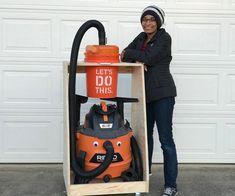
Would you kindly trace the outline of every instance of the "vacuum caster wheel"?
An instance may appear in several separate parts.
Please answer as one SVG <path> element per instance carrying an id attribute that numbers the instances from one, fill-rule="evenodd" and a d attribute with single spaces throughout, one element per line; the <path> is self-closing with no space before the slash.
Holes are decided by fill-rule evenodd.
<path id="1" fill-rule="evenodd" d="M 103 181 L 106 183 L 109 182 L 111 178 L 110 175 L 106 175 L 103 177 Z"/>

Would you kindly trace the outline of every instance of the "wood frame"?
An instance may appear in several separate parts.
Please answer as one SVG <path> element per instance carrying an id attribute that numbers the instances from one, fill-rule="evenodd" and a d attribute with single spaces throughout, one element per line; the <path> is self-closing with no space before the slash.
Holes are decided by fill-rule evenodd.
<path id="1" fill-rule="evenodd" d="M 73 184 L 71 179 L 73 174 L 70 167 L 70 153 L 69 148 L 70 144 L 69 137 L 68 97 L 68 89 L 69 63 L 64 61 L 63 79 L 64 89 L 64 139 L 65 137 L 64 146 L 64 151 L 63 172 L 65 184 L 68 196 L 103 195 L 111 194 L 132 193 L 144 193 L 149 191 L 149 179 L 148 156 L 146 122 L 145 94 L 144 79 L 144 68 L 142 64 L 136 63 L 121 63 L 105 64 L 107 66 L 118 66 L 119 73 L 126 73 L 132 75 L 132 97 L 138 98 L 140 102 L 132 103 L 131 116 L 131 126 L 134 132 L 134 135 L 141 150 L 142 157 L 143 161 L 143 181 L 125 182 L 113 182 L 105 183 L 101 182 L 85 184 Z M 77 73 L 85 73 L 85 66 L 100 66 L 104 65 L 104 64 L 90 63 L 79 62 L 77 68 Z"/>

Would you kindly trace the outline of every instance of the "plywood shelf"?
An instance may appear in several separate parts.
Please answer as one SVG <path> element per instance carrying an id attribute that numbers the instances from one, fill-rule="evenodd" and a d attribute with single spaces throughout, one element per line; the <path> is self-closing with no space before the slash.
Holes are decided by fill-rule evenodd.
<path id="1" fill-rule="evenodd" d="M 86 184 L 73 184 L 72 177 L 73 173 L 70 167 L 70 155 L 69 148 L 70 144 L 69 137 L 68 97 L 68 88 L 69 66 L 69 62 L 64 62 L 64 101 L 64 139 L 65 137 L 64 145 L 64 160 L 63 171 L 65 183 L 67 194 L 69 196 L 102 195 L 130 193 L 144 193 L 148 192 L 149 188 L 149 183 L 147 149 L 147 142 L 146 119 L 145 97 L 144 82 L 144 69 L 142 64 L 132 63 L 121 63 L 105 64 L 89 63 L 79 62 L 77 68 L 77 73 L 85 73 L 85 68 L 88 66 L 103 66 L 101 65 L 110 66 L 117 66 L 120 73 L 126 73 L 132 75 L 132 97 L 138 98 L 139 102 L 135 103 L 132 103 L 131 116 L 131 126 L 134 132 L 134 135 L 141 150 L 142 157 L 143 161 L 143 166 L 144 172 L 143 181 L 125 182 L 114 182 L 112 181 L 108 183 L 98 182 Z"/>

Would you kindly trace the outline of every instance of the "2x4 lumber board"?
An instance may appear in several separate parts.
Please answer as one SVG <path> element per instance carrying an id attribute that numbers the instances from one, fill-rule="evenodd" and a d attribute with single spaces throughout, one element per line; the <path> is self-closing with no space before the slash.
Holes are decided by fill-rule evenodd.
<path id="1" fill-rule="evenodd" d="M 143 192 L 147 192 L 147 182 L 139 181 L 135 181 L 137 182 L 130 182 L 110 183 L 104 183 L 100 184 L 100 183 L 95 184 L 77 185 L 71 185 L 70 188 L 70 196 L 92 195 L 98 195 L 113 194 L 128 193 Z"/>
<path id="2" fill-rule="evenodd" d="M 148 163 L 148 157 L 147 138 L 147 134 L 146 117 L 145 96 L 144 75 L 144 70 L 143 66 L 141 67 L 136 67 L 133 69 L 132 78 L 132 97 L 136 97 L 140 100 L 139 101 L 138 103 L 133 103 L 132 105 L 131 118 L 132 126 L 134 131 L 134 135 L 141 150 L 142 158 L 143 159 L 144 179 L 145 180 L 149 181 L 148 170 L 149 172 Z"/>
<path id="3" fill-rule="evenodd" d="M 64 91 L 64 128 L 64 146 L 63 169 L 63 173 L 65 182 L 66 190 L 68 190 L 71 183 L 70 180 L 70 159 L 69 154 L 70 156 L 69 149 L 69 128 L 68 111 L 68 76 L 67 67 L 68 66 L 64 65 L 63 77 L 63 81 L 64 87 L 63 85 Z"/>

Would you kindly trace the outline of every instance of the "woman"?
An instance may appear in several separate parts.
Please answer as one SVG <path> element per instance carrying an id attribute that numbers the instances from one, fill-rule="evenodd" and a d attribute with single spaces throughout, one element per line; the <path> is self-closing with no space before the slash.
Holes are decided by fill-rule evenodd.
<path id="1" fill-rule="evenodd" d="M 172 119 L 176 93 L 176 89 L 175 84 L 169 69 L 170 63 L 172 59 L 171 52 L 171 36 L 161 27 L 164 22 L 164 13 L 162 9 L 156 6 L 148 6 L 143 11 L 140 20 L 144 32 L 142 32 L 122 51 L 121 56 L 122 61 L 129 62 L 140 62 L 144 64 L 145 68 L 145 80 L 146 100 L 147 122 L 148 143 L 149 159 L 149 169 L 151 175 L 151 170 L 153 150 L 153 133 L 154 123 L 156 123 L 164 159 L 164 170 L 165 186 L 162 196 L 173 196 L 177 195 L 176 178 L 177 178 L 178 170 L 177 155 L 172 133 Z"/>

